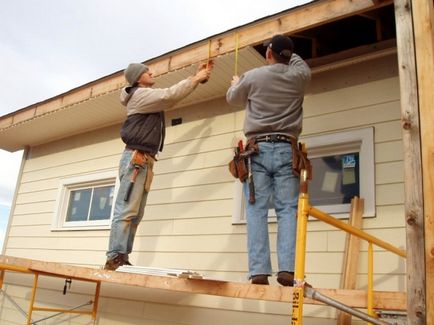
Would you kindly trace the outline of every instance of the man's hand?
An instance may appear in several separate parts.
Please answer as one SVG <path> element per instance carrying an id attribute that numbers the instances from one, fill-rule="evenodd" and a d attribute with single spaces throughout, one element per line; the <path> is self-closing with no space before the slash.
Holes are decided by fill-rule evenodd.
<path id="1" fill-rule="evenodd" d="M 238 75 L 234 75 L 231 82 L 231 86 L 232 86 L 236 85 L 239 81 L 239 77 Z"/>
<path id="2" fill-rule="evenodd" d="M 214 66 L 214 61 L 212 60 L 208 60 L 210 61 L 200 63 L 198 66 L 197 72 L 198 72 L 204 69 L 208 69 L 212 70 Z"/>
<path id="3" fill-rule="evenodd" d="M 208 61 L 209 62 L 199 64 L 198 69 L 196 73 L 193 77 L 193 81 L 196 83 L 205 83 L 209 78 L 212 70 L 214 66 L 214 62 L 212 60 Z"/>

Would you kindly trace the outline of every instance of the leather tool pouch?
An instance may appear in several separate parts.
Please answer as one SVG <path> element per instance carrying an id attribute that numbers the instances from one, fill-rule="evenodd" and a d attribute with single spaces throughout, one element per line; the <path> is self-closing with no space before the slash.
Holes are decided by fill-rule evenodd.
<path id="1" fill-rule="evenodd" d="M 137 150 L 135 150 L 132 158 L 132 162 L 133 166 L 139 166 L 143 168 L 144 170 L 146 167 L 146 176 L 144 188 L 145 192 L 149 193 L 153 178 L 154 174 L 153 172 L 154 158 L 148 154 Z"/>
<path id="2" fill-rule="evenodd" d="M 234 157 L 229 163 L 229 170 L 233 177 L 238 178 L 242 182 L 246 181 L 249 176 L 248 161 L 249 157 L 253 154 L 258 154 L 259 150 L 257 143 L 252 139 L 247 142 L 246 146 L 245 151 L 235 153 Z"/>
<path id="3" fill-rule="evenodd" d="M 153 157 L 146 153 L 144 154 L 146 161 L 147 167 L 146 172 L 147 172 L 144 189 L 147 194 L 150 190 L 154 175 L 153 169 L 154 163 L 155 161 Z"/>
<path id="4" fill-rule="evenodd" d="M 239 154 L 235 154 L 234 158 L 229 162 L 229 170 L 233 177 L 237 178 L 242 182 L 243 182 L 247 179 L 248 175 L 248 170 L 246 164 L 246 159 L 241 157 L 240 156 Z"/>
<path id="5" fill-rule="evenodd" d="M 150 190 L 153 179 L 154 173 L 151 166 L 148 165 L 146 179 L 144 189 L 147 194 Z"/>
<path id="6" fill-rule="evenodd" d="M 291 141 L 292 151 L 292 164 L 293 174 L 297 176 L 300 176 L 301 170 L 305 169 L 307 172 L 307 177 L 310 181 L 312 178 L 312 167 L 310 161 L 307 157 L 307 153 L 303 150 L 303 146 L 300 142 L 296 142 L 298 141 L 294 139 Z"/>

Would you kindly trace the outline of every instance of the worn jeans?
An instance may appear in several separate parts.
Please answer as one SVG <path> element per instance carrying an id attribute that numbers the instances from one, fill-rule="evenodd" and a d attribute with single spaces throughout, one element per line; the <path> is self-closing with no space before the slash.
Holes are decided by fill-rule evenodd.
<path id="1" fill-rule="evenodd" d="M 272 196 L 277 217 L 277 245 L 278 271 L 294 272 L 296 229 L 297 220 L 296 219 L 299 189 L 299 179 L 292 174 L 292 149 L 290 144 L 285 142 L 259 142 L 259 154 L 251 156 L 256 201 L 253 205 L 248 202 L 249 195 L 248 182 L 244 182 L 244 193 L 246 201 L 248 254 L 249 266 L 249 276 L 262 274 L 271 275 L 272 271 L 269 242 L 268 221 L 269 200 Z"/>
<path id="2" fill-rule="evenodd" d="M 119 172 L 120 185 L 118 191 L 115 202 L 114 210 L 109 241 L 109 247 L 106 255 L 109 260 L 117 256 L 117 254 L 130 254 L 132 250 L 134 240 L 137 228 L 143 216 L 148 193 L 144 190 L 147 171 L 147 166 L 140 168 L 134 185 L 129 197 L 129 201 L 123 201 L 130 183 L 134 168 L 130 163 L 134 150 L 125 149 L 120 159 Z"/>

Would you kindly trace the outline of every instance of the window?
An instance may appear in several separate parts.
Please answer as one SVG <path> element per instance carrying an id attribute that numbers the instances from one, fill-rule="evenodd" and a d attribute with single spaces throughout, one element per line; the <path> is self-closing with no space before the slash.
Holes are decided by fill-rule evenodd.
<path id="1" fill-rule="evenodd" d="M 350 204 L 353 197 L 356 196 L 360 197 L 360 187 L 359 152 L 352 152 L 354 153 L 328 155 L 311 159 L 312 167 L 315 172 L 315 176 L 309 184 L 309 194 L 310 204 L 314 206 L 322 206 L 322 209 L 334 210 L 336 212 L 342 212 L 342 209 L 339 209 L 339 205 L 343 205 Z M 343 212 L 348 212 L 345 207 Z M 333 208 L 325 208 L 333 205 Z"/>
<path id="2" fill-rule="evenodd" d="M 84 229 L 105 229 L 109 227 L 114 203 L 115 193 L 116 176 L 115 172 L 105 172 L 89 175 L 85 175 L 61 180 L 58 199 L 57 210 L 54 217 L 53 230 Z"/>
<path id="3" fill-rule="evenodd" d="M 364 212 L 364 217 L 375 216 L 374 142 L 373 137 L 373 128 L 355 130 L 301 138 L 300 141 L 305 143 L 308 151 L 308 155 L 313 166 L 313 179 L 309 183 L 309 197 L 311 205 L 338 218 L 345 218 L 349 215 L 351 199 L 355 196 L 363 198 L 365 203 Z M 234 190 L 233 224 L 245 223 L 245 204 L 242 189 L 242 184 L 236 179 Z M 270 221 L 275 220 L 275 212 L 270 201 Z"/>

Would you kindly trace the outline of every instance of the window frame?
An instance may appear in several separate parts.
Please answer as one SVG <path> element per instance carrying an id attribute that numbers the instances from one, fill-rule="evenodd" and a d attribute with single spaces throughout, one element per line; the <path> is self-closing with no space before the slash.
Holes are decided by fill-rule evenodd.
<path id="1" fill-rule="evenodd" d="M 113 217 L 114 204 L 119 184 L 117 173 L 114 169 L 113 171 L 108 171 L 89 174 L 64 178 L 60 180 L 58 190 L 58 196 L 56 202 L 56 210 L 53 217 L 52 227 L 52 231 L 85 230 L 102 230 L 110 229 L 112 217 Z M 102 220 L 72 221 L 67 222 L 66 220 L 71 192 L 75 190 L 100 187 L 110 185 L 114 185 L 113 198 L 113 202 L 109 218 Z"/>
<path id="2" fill-rule="evenodd" d="M 345 154 L 353 152 L 359 152 L 360 187 L 360 197 L 364 199 L 364 210 L 363 217 L 375 217 L 375 171 L 374 142 L 374 127 L 367 127 L 369 128 L 358 129 L 301 137 L 299 141 L 306 144 L 309 158 L 314 158 L 337 154 Z M 232 224 L 246 224 L 245 211 L 245 202 L 243 192 L 242 183 L 236 178 L 234 185 L 234 198 L 232 220 Z M 340 219 L 344 219 L 349 217 L 350 209 L 350 203 L 344 204 L 316 206 L 319 209 Z M 269 222 L 276 222 L 276 217 L 274 209 L 269 209 Z M 313 177 L 315 177 L 315 171 L 313 171 Z"/>

